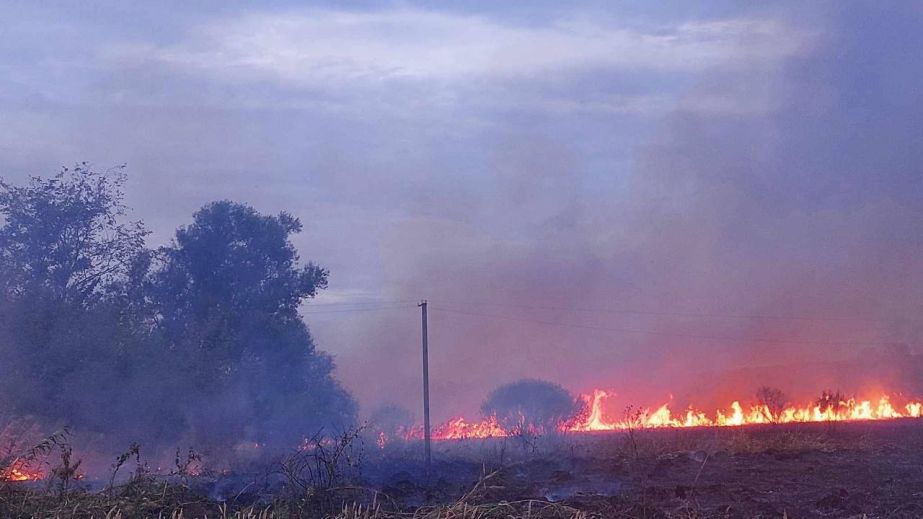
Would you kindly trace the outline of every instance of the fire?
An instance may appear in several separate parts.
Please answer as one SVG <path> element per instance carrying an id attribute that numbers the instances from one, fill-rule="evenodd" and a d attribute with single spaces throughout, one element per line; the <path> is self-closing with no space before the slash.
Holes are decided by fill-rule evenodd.
<path id="1" fill-rule="evenodd" d="M 445 424 L 434 429 L 432 436 L 435 439 L 451 440 L 456 439 L 479 438 L 495 437 L 506 436 L 506 432 L 503 428 L 499 426 L 495 417 L 489 417 L 479 422 L 470 423 L 459 417 L 451 420 Z"/>
<path id="2" fill-rule="evenodd" d="M 592 394 L 583 396 L 584 401 L 589 405 L 590 411 L 585 421 L 580 424 L 580 430 L 587 431 L 603 431 L 615 429 L 616 424 L 604 421 L 601 404 L 602 400 L 610 396 L 607 391 L 599 389 L 595 389 Z"/>
<path id="3" fill-rule="evenodd" d="M 40 471 L 30 470 L 23 466 L 18 467 L 14 466 L 5 471 L 0 474 L 0 481 L 15 482 L 20 482 L 40 480 L 45 476 Z"/>
<path id="4" fill-rule="evenodd" d="M 582 417 L 571 423 L 563 424 L 558 428 L 563 432 L 587 432 L 628 430 L 633 428 L 730 427 L 758 424 L 772 424 L 854 421 L 873 421 L 923 417 L 923 401 L 911 401 L 901 405 L 895 405 L 887 394 L 872 399 L 862 400 L 835 397 L 817 402 L 800 405 L 790 405 L 780 409 L 773 410 L 762 404 L 743 405 L 739 400 L 732 401 L 729 405 L 710 414 L 692 407 L 676 413 L 667 402 L 659 407 L 638 409 L 633 412 L 629 409 L 621 420 L 614 420 L 605 416 L 602 403 L 614 393 L 601 389 L 597 389 L 583 396 L 587 410 Z M 451 440 L 477 438 L 503 437 L 509 435 L 498 423 L 495 417 L 489 417 L 477 422 L 469 422 L 459 416 L 434 429 L 431 436 L 435 440 Z M 407 439 L 423 437 L 422 428 L 416 427 L 407 434 Z"/>
<path id="5" fill-rule="evenodd" d="M 602 419 L 602 401 L 610 395 L 606 391 L 595 390 L 592 395 L 583 396 L 590 409 L 587 419 L 564 430 L 571 431 L 610 431 L 634 428 L 683 427 L 724 427 L 774 423 L 796 423 L 842 421 L 883 420 L 903 418 L 918 418 L 923 416 L 923 403 L 916 401 L 910 402 L 901 407 L 893 405 L 889 396 L 884 395 L 875 400 L 857 400 L 853 398 L 796 406 L 788 406 L 775 412 L 762 404 L 754 404 L 745 409 L 739 401 L 734 401 L 725 409 L 716 410 L 713 418 L 701 411 L 691 407 L 678 417 L 674 417 L 668 403 L 653 410 L 643 410 L 618 422 L 607 422 Z"/>

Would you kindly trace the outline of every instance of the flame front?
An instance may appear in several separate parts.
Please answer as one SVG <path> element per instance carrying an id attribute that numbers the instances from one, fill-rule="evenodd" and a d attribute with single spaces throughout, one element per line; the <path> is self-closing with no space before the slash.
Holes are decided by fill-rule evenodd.
<path id="1" fill-rule="evenodd" d="M 754 424 L 823 422 L 834 421 L 866 421 L 921 417 L 923 403 L 916 401 L 909 402 L 899 408 L 893 405 L 889 396 L 884 394 L 876 400 L 859 400 L 852 398 L 819 404 L 809 404 L 802 406 L 788 406 L 774 412 L 763 404 L 753 404 L 746 411 L 739 401 L 734 401 L 724 410 L 718 409 L 712 417 L 701 411 L 690 407 L 678 417 L 674 416 L 668 403 L 653 410 L 642 410 L 620 421 L 608 422 L 602 419 L 602 401 L 610 395 L 606 391 L 595 390 L 591 395 L 583 396 L 590 410 L 587 419 L 564 429 L 568 431 L 610 431 L 634 428 L 728 426 L 740 426 Z"/>
<path id="2" fill-rule="evenodd" d="M 603 402 L 613 394 L 600 388 L 582 397 L 586 405 L 586 413 L 574 422 L 560 425 L 559 430 L 563 432 L 588 432 L 671 427 L 728 427 L 775 423 L 780 424 L 795 423 L 855 421 L 874 421 L 904 418 L 918 418 L 923 416 L 923 401 L 911 401 L 901 405 L 894 405 L 887 394 L 874 399 L 837 399 L 802 405 L 790 405 L 774 411 L 764 404 L 754 404 L 744 407 L 739 400 L 732 401 L 726 408 L 717 410 L 711 415 L 692 407 L 676 414 L 667 403 L 655 408 L 644 408 L 629 412 L 620 420 L 607 419 L 603 410 Z M 503 437 L 510 435 L 498 423 L 495 417 L 489 417 L 477 422 L 470 422 L 458 416 L 434 428 L 432 434 L 433 440 L 451 440 L 475 438 Z M 422 429 L 418 427 L 407 433 L 406 438 L 422 438 Z"/>

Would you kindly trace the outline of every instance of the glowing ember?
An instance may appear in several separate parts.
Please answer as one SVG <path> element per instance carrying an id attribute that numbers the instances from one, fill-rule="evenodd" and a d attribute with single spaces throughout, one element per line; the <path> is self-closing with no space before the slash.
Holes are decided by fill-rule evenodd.
<path id="1" fill-rule="evenodd" d="M 717 410 L 711 415 L 691 407 L 676 414 L 667 403 L 655 408 L 640 409 L 633 413 L 628 413 L 620 420 L 607 419 L 602 408 L 602 402 L 613 394 L 597 388 L 592 393 L 582 396 L 587 405 L 587 413 L 574 423 L 562 424 L 559 430 L 567 432 L 618 431 L 633 428 L 690 427 L 727 427 L 757 424 L 887 420 L 903 418 L 918 418 L 923 416 L 923 401 L 911 401 L 901 405 L 894 405 L 887 394 L 870 400 L 844 399 L 832 399 L 800 406 L 789 406 L 774 412 L 766 405 L 755 404 L 745 407 L 738 401 L 733 401 L 726 408 Z M 459 416 L 433 429 L 432 438 L 436 440 L 501 437 L 509 435 L 501 428 L 494 417 L 489 417 L 478 422 L 469 422 Z M 406 437 L 422 438 L 422 428 L 414 428 Z"/>

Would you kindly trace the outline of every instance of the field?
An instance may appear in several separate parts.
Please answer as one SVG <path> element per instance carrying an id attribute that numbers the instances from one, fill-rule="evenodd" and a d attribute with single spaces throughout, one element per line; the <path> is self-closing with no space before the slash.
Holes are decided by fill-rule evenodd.
<path id="1" fill-rule="evenodd" d="M 248 517 L 425 518 L 614 517 L 923 517 L 923 424 L 914 419 L 887 422 L 841 423 L 759 427 L 644 430 L 617 434 L 583 434 L 552 438 L 469 440 L 436 442 L 432 469 L 427 476 L 418 443 L 394 443 L 381 448 L 358 439 L 293 456 L 261 472 L 188 475 L 132 474 L 129 479 L 107 488 L 87 481 L 71 482 L 63 492 L 58 481 L 0 484 L 0 517 Z"/>

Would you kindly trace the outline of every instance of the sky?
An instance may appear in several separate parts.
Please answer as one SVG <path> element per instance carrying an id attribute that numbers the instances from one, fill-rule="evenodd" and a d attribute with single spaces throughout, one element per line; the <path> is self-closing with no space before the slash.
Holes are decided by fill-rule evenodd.
<path id="1" fill-rule="evenodd" d="M 435 415 L 474 410 L 489 388 L 524 376 L 549 379 L 577 392 L 607 386 L 627 395 L 676 394 L 712 370 L 846 358 L 863 348 L 893 342 L 920 344 L 923 283 L 923 53 L 923 4 L 839 2 L 662 2 L 315 2 L 5 2 L 0 5 L 0 174 L 13 182 L 83 160 L 99 168 L 128 164 L 127 202 L 152 231 L 150 245 L 163 245 L 199 206 L 219 198 L 246 202 L 267 213 L 289 212 L 301 218 L 305 230 L 294 240 L 303 257 L 330 269 L 330 288 L 303 311 L 320 347 L 336 356 L 339 376 L 367 409 L 390 400 L 415 409 L 419 399 L 419 312 L 414 302 L 428 299 Z"/>

